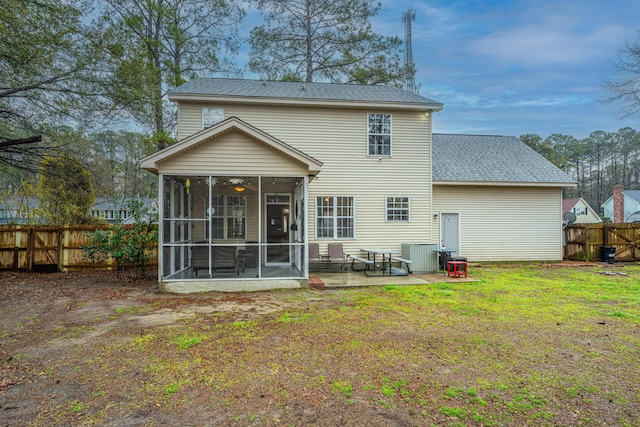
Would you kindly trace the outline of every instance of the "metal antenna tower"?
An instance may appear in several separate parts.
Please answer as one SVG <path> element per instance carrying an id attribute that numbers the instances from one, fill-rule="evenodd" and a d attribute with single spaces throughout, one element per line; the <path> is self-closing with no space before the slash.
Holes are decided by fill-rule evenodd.
<path id="1" fill-rule="evenodd" d="M 411 31 L 412 23 L 415 19 L 415 12 L 412 8 L 403 13 L 402 20 L 405 26 L 405 57 L 404 64 L 407 69 L 415 70 L 412 51 L 412 36 Z M 405 83 L 405 89 L 416 94 L 417 90 L 415 82 L 415 73 L 412 73 L 411 76 L 407 76 Z"/>

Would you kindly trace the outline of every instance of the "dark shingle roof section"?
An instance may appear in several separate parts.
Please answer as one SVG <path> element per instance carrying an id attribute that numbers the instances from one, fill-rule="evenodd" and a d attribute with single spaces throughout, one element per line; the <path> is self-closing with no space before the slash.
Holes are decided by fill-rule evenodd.
<path id="1" fill-rule="evenodd" d="M 575 198 L 563 199 L 563 214 L 572 210 L 581 198 L 579 197 Z"/>
<path id="2" fill-rule="evenodd" d="M 169 95 L 207 95 L 247 97 L 252 98 L 333 101 L 383 102 L 428 105 L 438 108 L 442 107 L 441 103 L 394 86 L 322 83 L 286 82 L 237 79 L 196 78 L 172 90 Z"/>
<path id="3" fill-rule="evenodd" d="M 556 183 L 571 184 L 575 182 L 572 178 L 525 144 L 515 137 L 505 136 L 433 134 L 433 151 L 432 171 L 433 181 L 495 182 L 510 183 Z"/>

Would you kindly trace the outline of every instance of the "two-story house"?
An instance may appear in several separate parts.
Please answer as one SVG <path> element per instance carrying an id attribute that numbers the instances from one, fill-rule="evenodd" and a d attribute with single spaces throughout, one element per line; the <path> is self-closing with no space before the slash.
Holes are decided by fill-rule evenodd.
<path id="1" fill-rule="evenodd" d="M 159 176 L 160 236 L 159 280 L 162 291 L 191 292 L 213 290 L 248 290 L 306 286 L 308 282 L 308 242 L 318 242 L 323 248 L 330 242 L 341 242 L 346 253 L 362 256 L 361 247 L 379 247 L 399 250 L 403 242 L 441 242 L 441 214 L 460 214 L 454 206 L 449 208 L 447 197 L 457 191 L 474 191 L 481 188 L 466 180 L 454 188 L 447 179 L 440 183 L 444 200 L 439 211 L 434 210 L 434 188 L 432 180 L 432 115 L 443 107 L 441 103 L 391 86 L 377 86 L 219 79 L 195 79 L 170 92 L 169 99 L 178 103 L 178 143 L 144 158 L 140 165 Z M 543 233 L 552 234 L 559 247 L 543 256 L 548 260 L 560 255 L 561 188 L 565 181 L 547 186 L 552 190 L 544 195 L 554 207 L 550 224 Z"/>

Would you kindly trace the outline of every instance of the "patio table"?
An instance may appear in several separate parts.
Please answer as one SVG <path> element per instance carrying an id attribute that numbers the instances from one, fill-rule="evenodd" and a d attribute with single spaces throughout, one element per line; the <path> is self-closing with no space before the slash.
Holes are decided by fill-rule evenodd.
<path id="1" fill-rule="evenodd" d="M 382 275 L 401 275 L 403 276 L 408 274 L 405 270 L 392 267 L 392 259 L 393 255 L 399 255 L 402 253 L 400 251 L 388 249 L 378 248 L 359 248 L 363 252 L 367 252 L 367 259 L 373 261 L 373 265 L 374 271 L 376 264 L 376 257 L 381 254 L 382 258 Z M 369 276 L 369 269 L 364 270 L 365 275 Z M 385 266 L 388 261 L 388 268 Z"/>

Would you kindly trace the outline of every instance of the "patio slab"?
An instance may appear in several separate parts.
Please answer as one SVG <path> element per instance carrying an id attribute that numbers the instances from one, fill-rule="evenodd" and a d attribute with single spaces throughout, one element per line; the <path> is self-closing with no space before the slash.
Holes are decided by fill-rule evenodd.
<path id="1" fill-rule="evenodd" d="M 392 285 L 421 285 L 433 283 L 454 282 L 475 282 L 479 280 L 471 277 L 465 278 L 457 278 L 449 277 L 445 274 L 411 274 L 407 276 L 367 276 L 360 272 L 354 272 L 350 271 L 346 273 L 316 272 L 310 272 L 311 276 L 319 277 L 324 283 L 325 288 L 339 288 Z"/>

